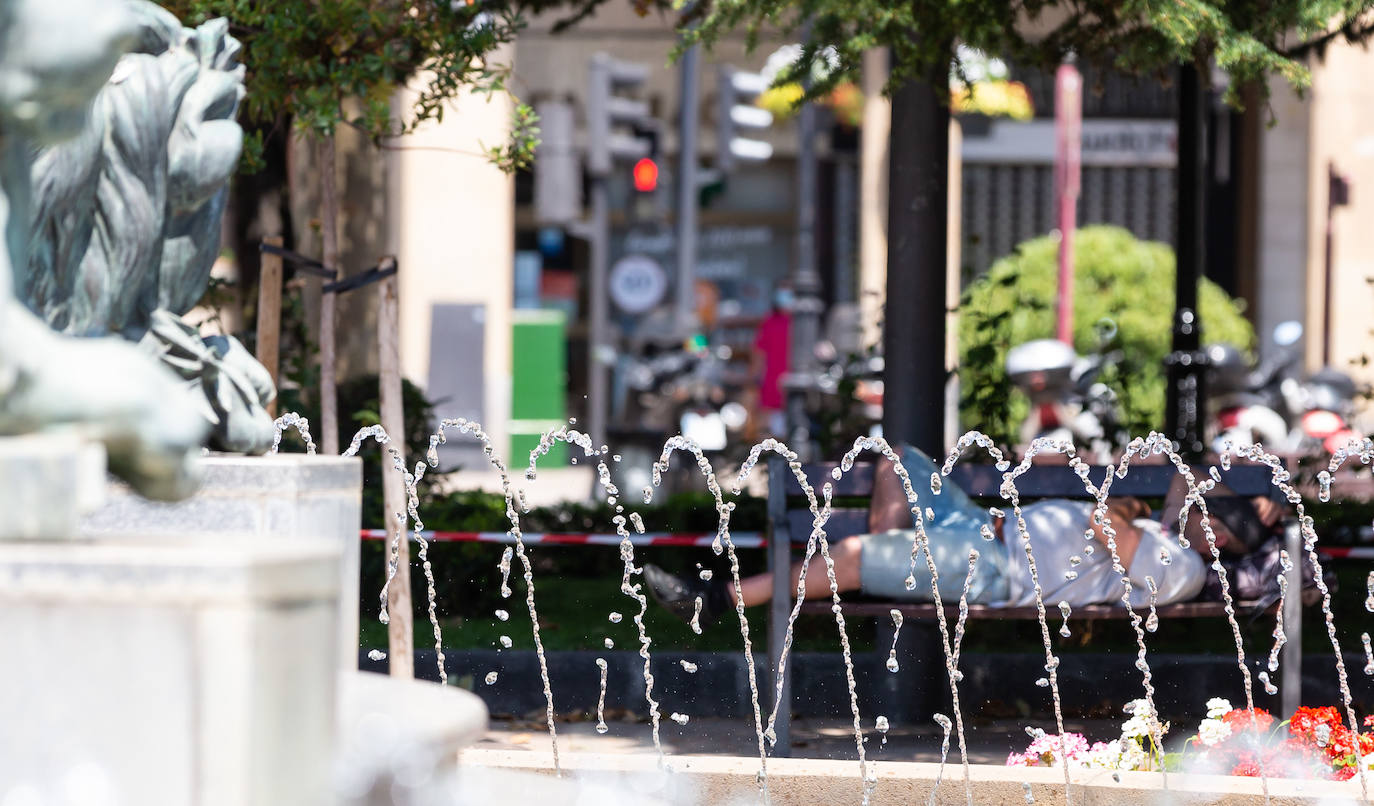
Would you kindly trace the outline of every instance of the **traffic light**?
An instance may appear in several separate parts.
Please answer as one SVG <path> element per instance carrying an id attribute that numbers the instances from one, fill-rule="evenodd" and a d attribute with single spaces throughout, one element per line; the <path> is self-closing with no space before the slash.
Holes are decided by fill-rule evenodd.
<path id="1" fill-rule="evenodd" d="M 768 88 L 769 81 L 761 74 L 739 71 L 728 65 L 719 65 L 717 76 L 717 123 L 716 168 L 723 178 L 733 169 L 736 160 L 751 161 L 763 161 L 771 157 L 773 149 L 768 142 L 736 135 L 738 130 L 759 130 L 768 128 L 774 122 L 772 113 L 753 104 L 754 100 Z"/>
<path id="2" fill-rule="evenodd" d="M 657 191 L 659 170 L 655 159 L 648 157 L 643 157 L 635 163 L 632 172 L 633 187 L 636 191 L 642 193 L 651 193 Z"/>
<path id="3" fill-rule="evenodd" d="M 621 127 L 641 129 L 656 128 L 647 102 L 617 94 L 617 91 L 631 90 L 643 84 L 648 75 L 648 66 L 618 60 L 604 53 L 597 53 L 592 56 L 587 100 L 588 174 L 602 179 L 611 175 L 616 161 L 638 160 L 650 156 L 650 144 L 645 138 L 624 132 Z"/>
<path id="4" fill-rule="evenodd" d="M 582 210 L 582 182 L 580 159 L 574 146 L 573 105 L 565 100 L 548 100 L 538 104 L 536 109 L 540 119 L 541 139 L 537 147 L 534 166 L 534 210 L 536 223 L 542 226 L 569 226 L 580 218 Z"/>

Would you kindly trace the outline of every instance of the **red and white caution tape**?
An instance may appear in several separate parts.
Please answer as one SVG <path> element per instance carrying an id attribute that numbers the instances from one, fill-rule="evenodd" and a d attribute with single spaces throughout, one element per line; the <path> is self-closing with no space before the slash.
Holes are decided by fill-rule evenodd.
<path id="1" fill-rule="evenodd" d="M 621 537 L 615 534 L 525 533 L 521 536 L 526 544 L 564 545 L 620 545 Z M 647 533 L 642 535 L 632 534 L 630 538 L 632 544 L 638 546 L 673 546 L 708 547 L 716 540 L 716 533 Z M 425 540 L 433 542 L 470 542 L 515 543 L 514 537 L 508 532 L 460 532 L 423 530 L 420 534 Z M 729 535 L 736 548 L 756 549 L 765 547 L 766 542 L 762 533 L 750 532 Z M 387 539 L 387 531 L 378 529 L 363 529 L 360 534 L 363 539 Z"/>
<path id="2" fill-rule="evenodd" d="M 1338 558 L 1367 559 L 1374 559 L 1374 546 L 1359 546 L 1355 547 L 1320 547 L 1318 550 L 1323 557 Z"/>

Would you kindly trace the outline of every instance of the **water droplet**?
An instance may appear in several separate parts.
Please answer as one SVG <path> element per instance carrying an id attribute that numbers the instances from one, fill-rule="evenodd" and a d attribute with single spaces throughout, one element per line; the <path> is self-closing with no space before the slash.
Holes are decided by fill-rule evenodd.
<path id="1" fill-rule="evenodd" d="M 1005 517 L 1004 511 L 997 507 L 990 507 L 988 511 L 990 516 L 994 519 L 1000 519 Z"/>
<path id="2" fill-rule="evenodd" d="M 603 734 L 607 733 L 609 729 L 607 724 L 603 722 L 599 722 L 595 727 L 596 732 L 599 734 Z"/>
<path id="3" fill-rule="evenodd" d="M 1049 687 L 1049 682 L 1048 678 L 1044 677 L 1039 677 L 1035 682 L 1036 685 L 1040 687 Z"/>
<path id="4" fill-rule="evenodd" d="M 682 669 L 688 673 L 696 673 L 698 670 L 698 665 L 686 660 L 680 660 L 679 663 Z"/>
<path id="5" fill-rule="evenodd" d="M 374 649 L 368 652 L 368 658 L 374 662 L 386 659 L 387 653 L 379 649 Z"/>
<path id="6" fill-rule="evenodd" d="M 980 536 L 986 541 L 991 541 L 995 540 L 995 534 L 991 526 L 985 523 L 980 526 Z"/>
<path id="7" fill-rule="evenodd" d="M 511 638 L 506 635 L 501 635 L 498 639 L 502 647 L 507 649 L 511 648 L 513 643 Z"/>
<path id="8" fill-rule="evenodd" d="M 1216 466 L 1210 466 L 1209 469 L 1209 474 L 1213 480 L 1219 483 L 1221 482 L 1221 476 L 1219 471 Z"/>
<path id="9" fill-rule="evenodd" d="M 924 516 L 926 521 L 934 523 L 935 518 L 933 508 L 927 506 L 924 511 Z"/>
<path id="10" fill-rule="evenodd" d="M 508 546 L 503 551 L 498 567 L 501 574 L 501 582 L 500 593 L 503 598 L 509 598 L 512 593 L 508 583 L 514 551 L 512 547 Z"/>
<path id="11" fill-rule="evenodd" d="M 1072 555 L 1070 558 L 1070 563 L 1071 567 L 1076 567 L 1083 562 L 1083 558 L 1078 555 Z"/>
<path id="12" fill-rule="evenodd" d="M 942 480 L 940 476 L 937 472 L 932 472 L 930 479 L 930 488 L 933 494 L 940 494 L 942 487 Z"/>
<path id="13" fill-rule="evenodd" d="M 1367 662 L 1364 668 L 1365 675 L 1374 675 L 1374 648 L 1371 648 L 1371 641 L 1369 633 L 1366 632 L 1361 634 L 1361 640 L 1366 654 Z"/>
<path id="14" fill-rule="evenodd" d="M 909 575 L 904 581 L 905 589 L 909 591 L 915 589 L 916 585 L 916 581 L 913 575 Z"/>
<path id="15" fill-rule="evenodd" d="M 1024 797 L 1026 804 L 1034 804 L 1035 801 L 1032 793 L 1031 784 L 1028 782 L 1023 782 Z"/>
<path id="16" fill-rule="evenodd" d="M 1089 556 L 1093 555 L 1095 551 L 1095 547 L 1091 544 L 1083 547 L 1083 554 Z"/>
<path id="17" fill-rule="evenodd" d="M 488 685 L 492 685 L 496 683 L 498 679 L 499 675 L 496 671 L 491 671 L 486 674 L 485 679 L 485 683 Z"/>
<path id="18" fill-rule="evenodd" d="M 608 620 L 612 623 L 617 624 L 621 622 L 623 617 L 621 613 L 612 611 L 608 616 Z"/>
<path id="19" fill-rule="evenodd" d="M 1159 557 L 1161 565 L 1168 566 L 1172 564 L 1172 554 L 1166 549 L 1162 549 Z"/>
<path id="20" fill-rule="evenodd" d="M 704 569 L 699 572 L 699 576 L 701 580 L 706 581 L 710 581 L 713 576 L 713 571 L 710 569 Z"/>
<path id="21" fill-rule="evenodd" d="M 890 656 L 886 662 L 886 667 L 889 672 L 894 673 L 899 672 L 899 661 L 894 657 Z"/>
<path id="22" fill-rule="evenodd" d="M 496 618 L 501 621 L 508 621 L 510 617 L 509 613 L 503 609 L 496 609 L 495 614 Z"/>
<path id="23" fill-rule="evenodd" d="M 1072 581 L 1077 579 L 1079 575 L 1077 571 L 1069 570 L 1064 573 L 1064 579 L 1067 581 Z"/>
<path id="24" fill-rule="evenodd" d="M 875 720 L 875 729 L 881 733 L 886 734 L 890 728 L 889 719 L 885 716 L 879 715 Z"/>
<path id="25" fill-rule="evenodd" d="M 606 649 L 614 649 L 614 642 L 612 638 L 606 637 L 603 642 Z"/>
<path id="26" fill-rule="evenodd" d="M 996 467 L 999 472 L 1005 472 L 1011 467 L 1011 463 L 1004 458 L 996 462 Z"/>
<path id="27" fill-rule="evenodd" d="M 842 472 L 841 467 L 837 466 L 832 468 L 831 473 L 831 478 L 838 481 L 842 478 Z"/>
<path id="28" fill-rule="evenodd" d="M 1148 615 L 1144 623 L 1144 629 L 1148 632 L 1153 633 L 1157 631 L 1159 624 L 1158 613 L 1152 610 Z"/>
<path id="29" fill-rule="evenodd" d="M 678 712 L 673 712 L 670 717 L 671 720 L 680 725 L 686 725 L 690 718 L 689 716 Z"/>

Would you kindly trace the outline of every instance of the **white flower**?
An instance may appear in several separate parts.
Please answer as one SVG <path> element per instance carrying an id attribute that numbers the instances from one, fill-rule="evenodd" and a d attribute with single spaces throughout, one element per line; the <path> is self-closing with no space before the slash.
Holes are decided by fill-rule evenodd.
<path id="1" fill-rule="evenodd" d="M 1127 720 L 1122 726 L 1121 730 L 1123 739 L 1147 738 L 1151 735 L 1153 723 L 1146 715 L 1136 715 Z"/>
<path id="2" fill-rule="evenodd" d="M 1137 742 L 1127 742 L 1123 745 L 1121 754 L 1117 764 L 1117 770 L 1142 770 L 1147 769 L 1147 756 L 1143 747 Z"/>
<path id="3" fill-rule="evenodd" d="M 1121 740 L 1113 740 L 1105 743 L 1096 743 L 1085 753 L 1080 758 L 1085 767 L 1100 769 L 1117 769 L 1122 753 Z M 1370 763 L 1374 763 L 1373 758 Z"/>
<path id="4" fill-rule="evenodd" d="M 1228 699 L 1220 698 L 1212 698 L 1207 701 L 1206 706 L 1206 715 L 1208 719 L 1217 719 L 1234 709 Z"/>
<path id="5" fill-rule="evenodd" d="M 1219 719 L 1210 718 L 1202 721 L 1199 725 L 1199 741 L 1205 746 L 1210 747 L 1214 746 L 1227 738 L 1231 735 L 1231 726 Z"/>

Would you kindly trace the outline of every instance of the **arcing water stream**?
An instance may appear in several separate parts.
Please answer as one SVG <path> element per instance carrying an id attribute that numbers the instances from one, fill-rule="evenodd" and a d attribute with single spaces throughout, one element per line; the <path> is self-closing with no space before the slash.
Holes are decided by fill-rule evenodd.
<path id="1" fill-rule="evenodd" d="M 1050 628 L 1034 555 L 1015 480 L 1028 471 L 1038 453 L 1059 453 L 1067 455 L 1071 466 L 1084 483 L 1085 489 L 1096 501 L 1092 522 L 1103 534 L 1114 572 L 1119 576 L 1122 586 L 1121 602 L 1128 613 L 1137 644 L 1137 668 L 1141 672 L 1150 729 L 1156 748 L 1163 748 L 1162 728 L 1154 702 L 1155 693 L 1145 640 L 1146 632 L 1153 632 L 1158 619 L 1154 601 L 1158 592 L 1153 579 L 1146 580 L 1149 591 L 1149 617 L 1143 618 L 1133 607 L 1131 599 L 1132 585 L 1115 542 L 1116 532 L 1108 512 L 1107 501 L 1114 478 L 1125 478 L 1133 459 L 1154 455 L 1164 455 L 1187 485 L 1188 491 L 1179 520 L 1180 549 L 1188 550 L 1182 527 L 1196 508 L 1213 561 L 1211 567 L 1218 576 L 1224 603 L 1224 610 L 1231 628 L 1245 691 L 1246 703 L 1253 717 L 1254 697 L 1235 605 L 1211 525 L 1205 496 L 1219 483 L 1219 473 L 1212 467 L 1208 477 L 1198 480 L 1183 459 L 1171 450 L 1168 439 L 1156 433 L 1132 441 L 1116 466 L 1110 467 L 1100 486 L 1089 480 L 1089 467 L 1066 445 L 1046 440 L 1034 441 L 1020 463 L 1013 468 L 986 436 L 974 431 L 962 437 L 946 458 L 940 472 L 947 477 L 965 450 L 977 446 L 988 453 L 1003 476 L 1000 494 L 1010 505 L 1029 569 L 1045 654 L 1046 686 L 1050 692 L 1063 754 L 1064 724 L 1057 677 L 1059 663 L 1050 639 Z M 767 439 L 752 447 L 740 470 L 732 493 L 736 495 L 765 451 L 782 455 L 806 497 L 813 519 L 812 529 L 807 541 L 797 587 L 797 597 L 788 619 L 778 669 L 774 669 L 774 705 L 765 726 L 755 679 L 749 625 L 741 599 L 741 584 L 738 560 L 729 533 L 729 520 L 735 504 L 726 501 L 710 463 L 698 446 L 679 435 L 669 439 L 653 469 L 654 486 L 644 490 L 644 501 L 648 503 L 666 471 L 672 452 L 685 451 L 693 455 L 717 506 L 719 525 L 713 551 L 728 553 L 735 592 L 736 608 L 750 681 L 752 706 L 760 759 L 759 784 L 762 801 L 768 801 L 767 765 L 768 747 L 776 742 L 775 727 L 785 667 L 792 644 L 795 622 L 798 616 L 808 568 L 818 549 L 824 562 L 830 587 L 832 606 L 843 654 L 862 784 L 862 801 L 867 803 L 878 781 L 865 757 L 864 740 L 851 652 L 834 567 L 825 530 L 831 511 L 831 483 L 822 484 L 823 505 L 818 499 L 795 452 L 777 440 Z M 489 462 L 500 473 L 514 549 L 505 548 L 500 565 L 503 597 L 511 595 L 507 580 L 513 557 L 518 557 L 522 563 L 534 646 L 539 660 L 546 704 L 546 714 L 555 768 L 560 768 L 552 692 L 539 627 L 535 598 L 533 572 L 520 529 L 520 511 L 525 510 L 523 492 L 514 488 L 504 462 L 495 452 L 488 437 L 478 423 L 460 419 L 443 421 L 439 430 L 431 437 L 425 461 L 417 462 L 413 472 L 407 470 L 401 456 L 378 425 L 364 428 L 355 437 L 344 455 L 354 455 L 369 436 L 386 446 L 392 458 L 391 467 L 405 479 L 407 513 L 394 513 L 398 526 L 391 544 L 386 583 L 381 594 L 380 620 L 387 622 L 387 588 L 398 569 L 398 550 L 407 515 L 413 526 L 412 538 L 420 547 L 418 556 L 426 574 L 428 611 L 435 637 L 440 677 L 446 679 L 440 627 L 435 604 L 434 580 L 427 554 L 428 547 L 418 515 L 418 484 L 427 467 L 438 467 L 437 446 L 445 441 L 445 431 L 450 428 L 472 435 L 480 441 Z M 937 714 L 937 720 L 944 730 L 944 748 L 948 747 L 952 727 L 956 731 L 964 774 L 967 802 L 973 804 L 962 710 L 958 697 L 958 685 L 964 674 L 958 670 L 959 655 L 969 610 L 968 599 L 974 571 L 979 558 L 977 551 L 970 552 L 967 574 L 959 602 L 959 616 L 951 638 L 940 598 L 937 571 L 924 524 L 934 513 L 919 505 L 918 496 L 899 455 L 881 439 L 859 438 L 832 473 L 836 481 L 851 470 L 858 455 L 866 451 L 876 452 L 891 460 L 893 469 L 901 481 L 913 517 L 914 533 L 908 589 L 915 587 L 915 563 L 923 558 L 931 578 L 931 592 L 946 661 L 946 671 L 952 695 L 953 720 Z M 597 448 L 586 435 L 568 427 L 560 427 L 546 433 L 531 454 L 526 480 L 534 481 L 536 461 L 559 440 L 581 448 L 584 455 L 596 459 L 599 483 L 616 510 L 614 524 L 621 539 L 621 554 L 624 564 L 621 591 L 641 605 L 634 619 L 638 628 L 646 695 L 652 721 L 654 745 L 662 760 L 662 748 L 659 738 L 659 706 L 654 697 L 649 648 L 652 643 L 643 619 L 648 606 L 641 584 L 632 580 L 643 571 L 634 564 L 634 550 L 627 523 L 640 533 L 644 531 L 643 519 L 635 512 L 625 513 L 625 506 L 619 502 L 620 492 L 611 481 L 605 458 L 610 455 L 604 446 Z M 1311 517 L 1305 513 L 1301 495 L 1292 487 L 1290 474 L 1283 468 L 1279 459 L 1256 446 L 1235 450 L 1236 456 L 1271 467 L 1273 483 L 1295 508 L 1304 541 L 1304 549 L 1314 569 L 1329 637 L 1334 651 L 1343 704 L 1352 729 L 1358 731 L 1359 727 L 1353 708 L 1349 683 L 1330 607 L 1331 593 L 1322 578 L 1320 560 L 1316 549 L 1317 537 Z M 1285 550 L 1281 556 L 1282 570 L 1279 577 L 1280 600 L 1273 633 L 1274 645 L 1268 656 L 1267 670 L 1260 672 L 1259 677 L 1269 695 L 1275 691 L 1268 675 L 1278 670 L 1280 652 L 1286 640 L 1283 621 L 1283 603 L 1289 593 L 1287 573 L 1292 567 L 1292 559 Z M 1331 476 L 1348 458 L 1357 456 L 1363 464 L 1374 463 L 1374 442 L 1364 440 L 1337 452 L 1319 478 L 1322 501 L 1329 497 Z M 301 432 L 308 451 L 314 453 L 307 422 L 298 416 L 287 413 L 277 420 L 278 440 L 286 428 L 295 427 Z M 601 713 L 604 707 L 607 667 L 599 659 L 601 700 L 598 706 L 598 732 L 604 724 Z M 1066 602 L 1059 602 L 1062 621 L 1061 636 L 1067 629 L 1071 611 Z M 1368 796 L 1364 764 L 1360 757 L 1358 767 L 1362 793 L 1367 803 Z M 939 496 L 942 483 L 939 475 L 932 474 L 931 493 Z M 1065 802 L 1071 802 L 1069 770 L 1065 765 Z M 1229 470 L 1232 454 L 1228 449 L 1221 455 L 1220 466 Z M 885 738 L 889 723 L 887 717 L 878 717 L 877 724 Z M 1261 765 L 1260 770 L 1263 790 L 1268 801 L 1267 774 Z M 688 715 L 672 714 L 675 721 L 685 723 Z M 939 783 L 938 779 L 929 794 L 933 803 Z M 900 611 L 894 610 L 894 622 L 900 627 Z M 994 508 L 989 511 L 995 517 L 1002 517 L 1002 511 Z M 1161 556 L 1161 564 L 1168 564 L 1167 557 Z M 1091 543 L 1084 550 L 1085 555 L 1091 551 Z M 895 651 L 889 654 L 895 664 Z M 1167 777 L 1162 783 L 1167 790 Z"/>

